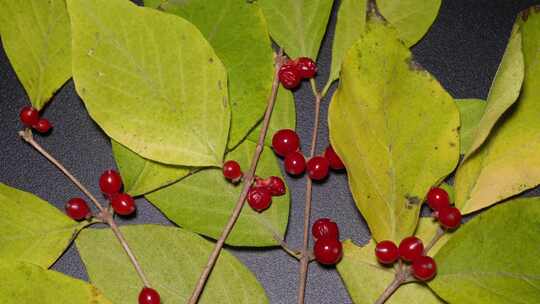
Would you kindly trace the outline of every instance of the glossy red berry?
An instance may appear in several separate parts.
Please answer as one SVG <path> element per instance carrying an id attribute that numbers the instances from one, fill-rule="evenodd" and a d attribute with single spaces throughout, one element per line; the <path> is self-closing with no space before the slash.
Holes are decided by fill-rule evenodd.
<path id="1" fill-rule="evenodd" d="M 280 196 L 285 194 L 286 192 L 286 187 L 284 181 L 279 177 L 275 176 L 271 176 L 267 179 L 268 181 L 268 185 L 267 187 L 270 192 L 272 196 Z"/>
<path id="2" fill-rule="evenodd" d="M 40 118 L 37 123 L 32 126 L 37 132 L 42 133 L 47 133 L 52 127 L 52 126 L 48 119 Z"/>
<path id="3" fill-rule="evenodd" d="M 448 193 L 443 189 L 441 188 L 436 187 L 430 189 L 427 195 L 427 202 L 430 208 L 436 211 L 440 209 L 441 208 L 447 207 L 450 205 L 450 201 Z"/>
<path id="4" fill-rule="evenodd" d="M 276 154 L 277 154 L 283 157 L 287 156 L 289 153 L 294 152 L 299 150 L 300 140 L 297 134 L 294 130 L 288 129 L 283 129 L 278 131 L 273 135 L 272 142 L 272 146 Z"/>
<path id="5" fill-rule="evenodd" d="M 26 106 L 21 109 L 19 116 L 22 123 L 28 127 L 32 127 L 34 125 L 39 121 L 40 117 L 39 111 L 36 109 L 30 106 Z"/>
<path id="6" fill-rule="evenodd" d="M 342 245 L 340 241 L 336 239 L 330 238 L 321 238 L 316 241 L 314 247 L 314 253 L 316 261 L 322 264 L 327 265 L 333 265 L 337 263 L 341 259 L 342 255 Z"/>
<path id="7" fill-rule="evenodd" d="M 377 244 L 375 248 L 375 254 L 378 260 L 381 264 L 391 264 L 395 262 L 399 257 L 399 255 L 398 248 L 394 242 L 387 240 L 377 243 Z"/>
<path id="8" fill-rule="evenodd" d="M 298 58 L 296 63 L 296 67 L 298 70 L 301 78 L 306 79 L 314 77 L 317 72 L 317 66 L 315 62 L 311 59 L 306 57 L 301 57 L 299 58 Z"/>
<path id="9" fill-rule="evenodd" d="M 419 280 L 423 281 L 427 281 L 431 279 L 435 276 L 436 272 L 436 264 L 433 258 L 426 256 L 420 256 L 412 262 L 412 274 Z"/>
<path id="10" fill-rule="evenodd" d="M 65 206 L 65 210 L 68 216 L 73 219 L 79 221 L 84 219 L 90 216 L 91 212 L 89 207 L 85 201 L 81 198 L 73 198 L 68 201 Z"/>
<path id="11" fill-rule="evenodd" d="M 337 224 L 328 218 L 322 218 L 317 220 L 316 220 L 312 226 L 312 234 L 315 239 L 330 238 L 338 240 L 339 238 L 339 228 Z"/>
<path id="12" fill-rule="evenodd" d="M 452 207 L 444 207 L 446 208 L 442 208 L 437 211 L 437 216 L 440 223 L 444 228 L 449 229 L 455 229 L 459 227 L 461 223 L 462 216 L 460 211 L 458 208 Z"/>
<path id="13" fill-rule="evenodd" d="M 232 160 L 227 160 L 223 165 L 223 173 L 224 177 L 234 183 L 238 182 L 241 178 L 242 177 L 242 173 L 240 165 L 236 161 Z"/>
<path id="14" fill-rule="evenodd" d="M 293 89 L 297 87 L 300 83 L 302 79 L 300 72 L 297 68 L 295 64 L 293 62 L 289 62 L 281 66 L 281 67 L 278 73 L 278 77 L 280 82 L 283 86 L 284 87 L 288 89 Z"/>
<path id="15" fill-rule="evenodd" d="M 316 156 L 312 158 L 307 162 L 307 170 L 309 177 L 313 180 L 322 180 L 328 176 L 329 170 L 329 161 L 325 158 L 320 156 Z"/>
<path id="16" fill-rule="evenodd" d="M 290 153 L 285 157 L 284 162 L 285 171 L 291 175 L 299 175 L 305 172 L 306 168 L 306 162 L 304 156 L 299 152 L 294 152 Z"/>
<path id="17" fill-rule="evenodd" d="M 114 195 L 113 195 L 111 199 L 111 205 L 113 209 L 117 214 L 125 216 L 132 214 L 135 210 L 136 208 L 134 199 L 129 195 L 125 193 L 119 193 Z"/>
<path id="18" fill-rule="evenodd" d="M 99 185 L 101 190 L 104 194 L 111 195 L 118 193 L 119 193 L 122 187 L 122 181 L 121 177 L 119 173 L 113 170 L 105 170 L 100 177 L 99 181 Z"/>
<path id="19" fill-rule="evenodd" d="M 402 240 L 400 244 L 398 249 L 399 255 L 402 259 L 406 261 L 411 262 L 423 254 L 424 247 L 422 241 L 416 237 L 411 236 Z"/>
<path id="20" fill-rule="evenodd" d="M 151 288 L 146 287 L 141 290 L 141 291 L 139 295 L 138 302 L 140 304 L 160 304 L 160 297 L 159 293 L 155 290 Z"/>
<path id="21" fill-rule="evenodd" d="M 270 191 L 266 188 L 251 187 L 248 192 L 247 199 L 249 205 L 257 212 L 261 212 L 266 209 L 271 205 L 271 195 Z"/>
<path id="22" fill-rule="evenodd" d="M 325 151 L 324 156 L 328 161 L 331 169 L 336 170 L 341 170 L 345 168 L 345 166 L 340 158 L 335 152 L 332 146 L 328 146 Z"/>

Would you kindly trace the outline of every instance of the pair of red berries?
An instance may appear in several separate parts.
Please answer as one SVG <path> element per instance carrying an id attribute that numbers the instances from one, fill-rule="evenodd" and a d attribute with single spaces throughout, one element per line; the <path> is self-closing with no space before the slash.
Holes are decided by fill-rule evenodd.
<path id="1" fill-rule="evenodd" d="M 413 276 L 422 281 L 426 281 L 432 279 L 436 273 L 436 264 L 433 258 L 424 255 L 424 246 L 422 242 L 419 238 L 412 236 L 403 239 L 400 243 L 398 248 L 394 242 L 388 240 L 382 241 L 377 244 L 375 248 L 375 254 L 379 262 L 386 265 L 395 263 L 400 257 L 403 261 L 412 263 L 411 270 Z"/>
<path id="2" fill-rule="evenodd" d="M 301 57 L 295 60 L 289 60 L 279 68 L 278 77 L 280 82 L 285 88 L 289 89 L 293 89 L 297 87 L 303 79 L 308 79 L 314 77 L 317 72 L 317 66 L 315 62 L 311 59 L 306 57 Z"/>
<path id="3" fill-rule="evenodd" d="M 144 287 L 139 294 L 138 301 L 139 304 L 160 304 L 161 302 L 159 293 L 155 290 L 151 288 L 147 287 Z"/>
<path id="4" fill-rule="evenodd" d="M 434 210 L 433 215 L 438 220 L 442 227 L 449 230 L 458 228 L 461 223 L 462 217 L 461 213 L 458 208 L 453 207 L 450 205 L 450 201 L 448 193 L 444 189 L 435 187 L 430 190 L 427 195 L 426 199 L 429 207 Z"/>
<path id="5" fill-rule="evenodd" d="M 312 227 L 312 236 L 316 239 L 313 251 L 314 251 L 315 260 L 324 265 L 336 265 L 342 257 L 343 252 L 341 243 L 339 240 L 339 228 L 337 224 L 328 218 L 323 218 L 316 220 Z"/>
<path id="6" fill-rule="evenodd" d="M 20 112 L 19 116 L 22 123 L 26 126 L 35 130 L 40 133 L 47 133 L 52 127 L 51 123 L 47 119 L 41 118 L 38 110 L 30 106 L 24 106 Z"/>

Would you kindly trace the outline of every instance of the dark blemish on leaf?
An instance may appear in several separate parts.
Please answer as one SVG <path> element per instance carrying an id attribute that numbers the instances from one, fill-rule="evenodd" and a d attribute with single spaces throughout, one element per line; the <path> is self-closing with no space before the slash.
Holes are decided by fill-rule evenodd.
<path id="1" fill-rule="evenodd" d="M 222 90 L 222 87 L 221 80 L 218 81 L 218 86 L 219 90 Z"/>
<path id="2" fill-rule="evenodd" d="M 405 194 L 404 198 L 405 197 L 407 201 L 406 206 L 407 209 L 413 209 L 411 208 L 415 205 L 419 205 L 421 202 L 421 200 L 416 196 L 410 196 L 409 194 Z"/>
<path id="3" fill-rule="evenodd" d="M 520 14 L 523 21 L 527 21 L 530 11 L 530 9 L 526 9 L 522 11 L 521 14 Z"/>
<path id="4" fill-rule="evenodd" d="M 226 108 L 228 107 L 228 101 L 226 97 L 224 97 L 223 100 L 223 107 Z"/>
<path id="5" fill-rule="evenodd" d="M 452 142 L 451 142 L 448 144 L 452 147 L 455 147 L 456 145 L 456 143 Z"/>
<path id="6" fill-rule="evenodd" d="M 213 63 L 214 61 L 212 57 L 209 58 L 209 63 Z"/>
<path id="7" fill-rule="evenodd" d="M 434 149 L 437 150 L 438 150 L 438 146 L 435 146 Z"/>

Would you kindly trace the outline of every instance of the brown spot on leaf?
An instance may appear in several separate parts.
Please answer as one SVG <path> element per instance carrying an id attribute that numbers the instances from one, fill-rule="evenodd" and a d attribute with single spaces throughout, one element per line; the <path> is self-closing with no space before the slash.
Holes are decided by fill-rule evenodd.
<path id="1" fill-rule="evenodd" d="M 412 206 L 417 205 L 421 203 L 421 200 L 416 196 L 412 196 L 408 194 L 405 194 L 404 198 L 405 197 L 407 201 L 406 208 L 411 210 Z"/>
<path id="2" fill-rule="evenodd" d="M 213 63 L 214 61 L 212 57 L 209 58 L 209 63 Z"/>
<path id="3" fill-rule="evenodd" d="M 434 150 L 438 150 L 438 146 L 436 146 L 435 145 Z"/>
<path id="4" fill-rule="evenodd" d="M 520 14 L 523 21 L 527 21 L 530 11 L 529 7 L 528 9 L 523 10 Z"/>
<path id="5" fill-rule="evenodd" d="M 448 144 L 452 147 L 455 147 L 456 145 L 456 143 L 452 142 L 451 142 Z"/>

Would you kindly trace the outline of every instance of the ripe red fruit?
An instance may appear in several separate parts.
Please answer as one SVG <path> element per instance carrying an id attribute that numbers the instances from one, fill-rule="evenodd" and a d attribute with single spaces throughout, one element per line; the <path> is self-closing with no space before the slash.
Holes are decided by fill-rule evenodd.
<path id="1" fill-rule="evenodd" d="M 81 198 L 71 198 L 65 205 L 65 210 L 68 216 L 73 219 L 79 221 L 84 219 L 90 216 L 91 212 L 89 207 L 85 201 Z"/>
<path id="2" fill-rule="evenodd" d="M 286 187 L 284 182 L 280 177 L 274 176 L 272 176 L 267 179 L 268 181 L 268 186 L 267 188 L 270 192 L 272 196 L 280 196 L 285 194 L 286 192 Z"/>
<path id="3" fill-rule="evenodd" d="M 160 304 L 160 297 L 159 293 L 155 290 L 151 288 L 147 287 L 146 287 L 141 290 L 141 291 L 139 295 L 138 302 L 140 304 Z"/>
<path id="4" fill-rule="evenodd" d="M 315 239 L 329 238 L 339 240 L 339 228 L 337 224 L 328 218 L 322 218 L 317 220 L 316 220 L 312 226 L 312 234 Z"/>
<path id="5" fill-rule="evenodd" d="M 314 253 L 316 261 L 322 264 L 327 265 L 333 265 L 337 263 L 341 259 L 342 255 L 342 245 L 340 241 L 336 239 L 330 238 L 321 238 L 316 241 L 314 247 Z"/>
<path id="6" fill-rule="evenodd" d="M 271 204 L 271 194 L 269 190 L 267 188 L 263 188 L 251 187 L 248 192 L 247 199 L 247 200 L 249 204 L 255 211 L 260 212 L 268 208 Z"/>
<path id="7" fill-rule="evenodd" d="M 292 61 L 281 66 L 280 71 L 279 69 L 278 76 L 279 80 L 284 87 L 288 89 L 293 89 L 297 87 L 300 83 L 302 79 L 300 72 Z"/>
<path id="8" fill-rule="evenodd" d="M 122 180 L 118 172 L 117 172 L 113 170 L 105 170 L 100 177 L 99 181 L 99 185 L 102 192 L 108 195 L 112 195 L 120 192 L 122 185 Z"/>
<path id="9" fill-rule="evenodd" d="M 52 126 L 48 119 L 40 118 L 37 123 L 32 126 L 34 129 L 40 133 L 47 133 L 52 127 Z"/>
<path id="10" fill-rule="evenodd" d="M 276 154 L 277 154 L 283 157 L 287 156 L 289 153 L 294 152 L 299 150 L 300 140 L 297 134 L 294 130 L 288 129 L 283 129 L 278 131 L 273 135 L 272 142 L 272 146 Z"/>
<path id="11" fill-rule="evenodd" d="M 229 160 L 224 163 L 223 168 L 223 173 L 224 177 L 234 183 L 238 182 L 241 178 L 243 173 L 242 173 L 240 165 L 236 161 L 232 160 Z"/>
<path id="12" fill-rule="evenodd" d="M 40 115 L 38 110 L 30 106 L 26 106 L 21 109 L 19 116 L 22 123 L 28 127 L 32 127 L 34 125 L 39 121 Z"/>
<path id="13" fill-rule="evenodd" d="M 436 211 L 442 208 L 447 207 L 450 205 L 450 201 L 448 193 L 443 189 L 441 188 L 436 187 L 430 189 L 427 195 L 427 202 L 430 208 Z"/>
<path id="14" fill-rule="evenodd" d="M 399 246 L 398 252 L 400 257 L 404 260 L 410 262 L 421 256 L 423 253 L 424 247 L 422 241 L 416 237 L 411 236 L 402 240 Z"/>
<path id="15" fill-rule="evenodd" d="M 387 240 L 377 243 L 375 250 L 375 254 L 378 260 L 381 264 L 391 264 L 395 262 L 399 257 L 399 255 L 398 248 L 394 242 Z"/>
<path id="16" fill-rule="evenodd" d="M 314 77 L 317 72 L 317 66 L 315 62 L 311 59 L 306 57 L 301 57 L 297 59 L 296 67 L 299 72 L 300 77 L 306 79 Z"/>
<path id="17" fill-rule="evenodd" d="M 341 170 L 345 168 L 345 167 L 342 161 L 338 155 L 337 155 L 332 147 L 333 146 L 328 146 L 325 151 L 324 153 L 324 157 L 329 161 L 330 168 L 334 170 Z"/>
<path id="18" fill-rule="evenodd" d="M 304 156 L 299 152 L 292 152 L 287 155 L 284 160 L 284 164 L 285 170 L 288 173 L 292 175 L 298 175 L 303 174 L 306 168 L 306 162 Z"/>
<path id="19" fill-rule="evenodd" d="M 309 177 L 313 180 L 321 180 L 327 177 L 328 176 L 329 168 L 329 161 L 325 158 L 321 156 L 316 156 L 312 158 L 307 162 L 307 169 Z"/>
<path id="20" fill-rule="evenodd" d="M 449 229 L 455 229 L 459 227 L 461 223 L 462 216 L 461 213 L 458 208 L 452 207 L 444 207 L 446 208 L 442 208 L 437 211 L 437 216 L 440 223 L 444 228 Z"/>
<path id="21" fill-rule="evenodd" d="M 418 280 L 425 281 L 432 279 L 436 273 L 436 264 L 433 258 L 426 256 L 420 256 L 412 262 L 412 273 Z"/>
<path id="22" fill-rule="evenodd" d="M 134 199 L 129 195 L 125 193 L 119 193 L 114 195 L 113 195 L 111 199 L 111 204 L 114 211 L 118 214 L 125 216 L 132 214 L 135 210 L 136 208 Z"/>

